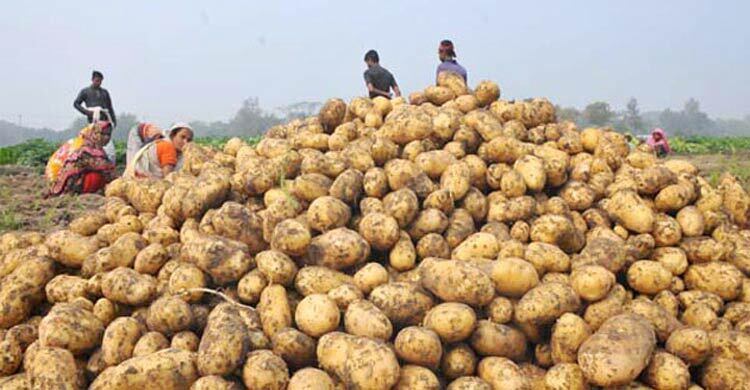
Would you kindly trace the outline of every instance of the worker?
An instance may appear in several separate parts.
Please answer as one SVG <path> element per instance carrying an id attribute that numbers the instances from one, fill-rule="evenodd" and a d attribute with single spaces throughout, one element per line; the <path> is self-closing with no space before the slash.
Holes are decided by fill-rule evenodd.
<path id="1" fill-rule="evenodd" d="M 115 165 L 107 157 L 103 147 L 111 139 L 111 124 L 106 121 L 99 121 L 83 128 L 76 137 L 61 145 L 48 161 L 45 171 L 45 175 L 49 185 L 48 197 L 61 195 L 67 193 L 96 193 L 103 189 L 107 183 L 114 177 Z"/>
<path id="2" fill-rule="evenodd" d="M 666 155 L 671 153 L 671 148 L 670 148 L 666 134 L 663 129 L 659 128 L 655 128 L 647 139 L 646 142 L 653 150 L 657 155 L 658 157 L 662 157 Z"/>
<path id="3" fill-rule="evenodd" d="M 456 61 L 456 53 L 452 41 L 448 40 L 442 40 L 439 46 L 438 53 L 441 64 L 437 67 L 436 76 L 443 72 L 452 72 L 458 74 L 467 82 L 467 70 Z"/>
<path id="4" fill-rule="evenodd" d="M 90 86 L 81 90 L 74 101 L 74 108 L 87 117 L 88 123 L 93 123 L 100 120 L 105 120 L 111 123 L 112 133 L 117 125 L 117 120 L 109 92 L 101 86 L 103 79 L 103 74 L 95 69 L 92 74 L 92 82 Z M 104 148 L 111 161 L 115 163 L 115 150 L 113 142 L 111 140 Z"/>
<path id="5" fill-rule="evenodd" d="M 128 136 L 126 154 L 126 164 L 130 164 L 130 163 L 134 157 L 143 146 L 158 139 L 165 138 L 162 129 L 153 123 L 140 122 L 133 126 L 130 130 Z"/>
<path id="6" fill-rule="evenodd" d="M 124 176 L 127 178 L 145 178 L 162 179 L 175 170 L 179 170 L 182 165 L 182 152 L 187 144 L 192 141 L 194 134 L 193 130 L 189 125 L 182 123 L 177 123 L 170 128 L 168 138 L 161 138 L 149 143 L 142 147 L 127 166 Z"/>
<path id="7" fill-rule="evenodd" d="M 368 68 L 364 73 L 365 82 L 369 93 L 369 97 L 372 98 L 379 96 L 390 98 L 394 95 L 398 97 L 402 95 L 393 75 L 386 69 L 380 66 L 378 53 L 374 50 L 369 50 L 365 55 L 364 60 Z M 392 88 L 393 93 L 390 92 Z"/>

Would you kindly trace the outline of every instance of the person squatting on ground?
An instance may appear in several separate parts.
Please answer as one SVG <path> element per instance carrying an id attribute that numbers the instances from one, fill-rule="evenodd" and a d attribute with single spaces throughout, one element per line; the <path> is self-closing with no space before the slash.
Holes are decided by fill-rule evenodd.
<path id="1" fill-rule="evenodd" d="M 194 134 L 193 129 L 188 125 L 183 123 L 179 123 L 172 126 L 169 131 L 169 137 L 157 139 L 147 144 L 141 148 L 128 165 L 123 176 L 126 178 L 146 178 L 161 179 L 165 177 L 170 173 L 181 168 L 183 159 L 182 152 L 185 146 L 192 141 Z"/>

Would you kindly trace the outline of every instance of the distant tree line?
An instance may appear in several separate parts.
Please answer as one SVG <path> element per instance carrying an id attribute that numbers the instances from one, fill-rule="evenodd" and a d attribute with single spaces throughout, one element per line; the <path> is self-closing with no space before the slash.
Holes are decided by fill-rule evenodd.
<path id="1" fill-rule="evenodd" d="M 750 134 L 750 114 L 741 119 L 728 119 L 710 118 L 706 113 L 701 111 L 699 101 L 693 98 L 688 99 L 680 112 L 669 108 L 662 111 L 653 111 L 641 113 L 636 98 L 630 98 L 624 110 L 620 111 L 613 110 L 607 102 L 599 101 L 590 103 L 582 110 L 572 107 L 557 107 L 558 119 L 575 121 L 579 126 L 611 126 L 617 130 L 634 134 L 645 134 L 657 127 L 663 128 L 670 134 L 684 136 L 746 136 Z"/>

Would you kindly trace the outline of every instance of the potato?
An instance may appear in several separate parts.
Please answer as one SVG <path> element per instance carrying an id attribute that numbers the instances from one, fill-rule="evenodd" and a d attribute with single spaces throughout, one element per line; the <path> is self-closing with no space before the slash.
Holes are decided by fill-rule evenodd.
<path id="1" fill-rule="evenodd" d="M 593 302 L 600 300 L 606 296 L 614 285 L 616 281 L 614 274 L 602 266 L 598 265 L 584 265 L 573 270 L 570 276 L 570 282 L 573 289 L 580 297 L 588 301 Z"/>
<path id="2" fill-rule="evenodd" d="M 475 371 L 477 363 L 477 358 L 473 350 L 467 345 L 462 343 L 458 343 L 447 349 L 443 355 L 441 363 L 441 371 L 446 378 L 451 379 L 473 375 Z"/>
<path id="3" fill-rule="evenodd" d="M 119 267 L 103 275 L 102 281 L 102 294 L 108 299 L 114 302 L 127 305 L 138 306 L 143 305 L 151 301 L 156 296 L 156 283 L 154 278 L 148 275 L 143 275 L 138 273 L 131 269 L 123 267 Z"/>
<path id="4" fill-rule="evenodd" d="M 517 298 L 522 296 L 527 292 L 539 284 L 539 276 L 531 263 L 519 258 L 509 257 L 507 258 L 501 258 L 491 264 L 490 275 L 496 291 L 503 296 Z"/>
<path id="5" fill-rule="evenodd" d="M 631 313 L 640 315 L 649 321 L 655 330 L 658 340 L 662 342 L 666 341 L 671 333 L 682 326 L 679 321 L 662 307 L 655 303 L 643 297 L 638 297 L 627 304 L 623 310 L 627 313 Z"/>
<path id="6" fill-rule="evenodd" d="M 655 261 L 657 261 L 665 268 L 670 271 L 673 275 L 678 276 L 684 273 L 688 266 L 687 256 L 682 249 L 674 247 L 661 247 L 663 248 L 658 248 L 653 252 L 652 257 Z"/>
<path id="7" fill-rule="evenodd" d="M 449 221 L 445 214 L 438 210 L 432 208 L 424 210 L 419 213 L 408 231 L 409 235 L 414 239 L 418 240 L 428 234 L 433 233 L 442 234 L 448 226 Z"/>
<path id="8" fill-rule="evenodd" d="M 607 208 L 610 215 L 617 223 L 619 223 L 629 230 L 639 233 L 648 233 L 652 231 L 656 217 L 653 211 L 634 191 L 622 190 L 613 194 L 609 200 Z"/>
<path id="9" fill-rule="evenodd" d="M 99 243 L 97 239 L 92 237 L 85 237 L 71 231 L 63 230 L 51 234 L 46 238 L 45 245 L 49 251 L 49 255 L 51 258 L 65 266 L 73 268 L 80 268 L 83 264 L 86 258 L 96 252 L 99 248 Z"/>
<path id="10" fill-rule="evenodd" d="M 293 260 L 281 252 L 273 250 L 259 252 L 255 259 L 259 270 L 268 282 L 281 284 L 287 286 L 291 285 L 297 272 L 297 267 Z"/>
<path id="11" fill-rule="evenodd" d="M 738 389 L 747 388 L 750 383 L 750 370 L 744 363 L 730 359 L 722 358 L 711 358 L 704 366 L 701 375 L 701 379 L 700 383 L 708 390 L 721 389 Z"/>
<path id="12" fill-rule="evenodd" d="M 191 385 L 190 390 L 238 390 L 241 388 L 239 384 L 234 382 L 229 381 L 220 376 L 211 375 L 209 376 L 205 376 L 200 378 Z"/>
<path id="13" fill-rule="evenodd" d="M 184 389 L 197 380 L 199 375 L 195 365 L 194 355 L 190 352 L 174 349 L 168 349 L 145 356 L 136 357 L 104 370 L 91 384 L 90 389 L 94 390 L 105 389 L 125 389 L 155 387 L 162 389 Z"/>
<path id="14" fill-rule="evenodd" d="M 149 355 L 155 352 L 169 348 L 169 342 L 163 334 L 156 332 L 147 332 L 137 341 L 132 353 L 132 357 L 139 357 Z"/>
<path id="15" fill-rule="evenodd" d="M 92 312 L 105 326 L 109 325 L 119 314 L 119 310 L 118 305 L 111 301 L 105 298 L 99 298 L 94 305 Z"/>
<path id="16" fill-rule="evenodd" d="M 389 278 L 387 270 L 381 265 L 377 263 L 368 263 L 354 274 L 354 282 L 358 289 L 362 291 L 364 294 L 368 294 L 377 286 L 387 283 Z"/>
<path id="17" fill-rule="evenodd" d="M 714 261 L 720 261 L 724 256 L 724 249 L 721 244 L 712 238 L 703 236 L 699 237 L 686 238 L 680 243 L 680 247 L 685 253 L 690 264 L 697 263 L 702 263 Z"/>
<path id="18" fill-rule="evenodd" d="M 283 328 L 291 326 L 292 322 L 292 311 L 288 300 L 287 293 L 283 286 L 271 284 L 264 289 L 260 296 L 260 300 L 257 306 L 257 310 L 262 324 L 263 331 L 267 337 L 271 338 L 277 332 Z"/>
<path id="19" fill-rule="evenodd" d="M 295 316 L 295 323 L 303 332 L 312 337 L 319 337 L 338 328 L 340 317 L 339 309 L 334 301 L 326 295 L 322 294 L 312 294 L 304 298 L 299 304 L 296 309 Z"/>
<path id="20" fill-rule="evenodd" d="M 396 219 L 402 229 L 408 226 L 416 216 L 419 209 L 419 205 L 417 197 L 415 193 L 408 189 L 401 189 L 390 193 L 383 198 L 383 204 L 387 213 Z"/>
<path id="21" fill-rule="evenodd" d="M 514 316 L 517 321 L 522 323 L 541 324 L 547 324 L 552 322 L 566 312 L 576 312 L 580 307 L 580 301 L 574 290 L 570 286 L 560 283 L 551 282 L 540 284 L 524 294 L 515 306 Z"/>
<path id="22" fill-rule="evenodd" d="M 384 213 L 378 212 L 374 212 L 365 215 L 359 224 L 359 233 L 375 250 L 389 250 L 398 242 L 400 234 L 398 221 L 393 217 Z"/>
<path id="23" fill-rule="evenodd" d="M 457 260 L 469 260 L 473 258 L 479 258 L 492 259 L 496 258 L 499 250 L 499 244 L 495 236 L 489 233 L 483 233 L 475 233 L 469 236 L 452 251 L 451 258 Z"/>
<path id="24" fill-rule="evenodd" d="M 479 355 L 486 356 L 495 356 L 506 357 L 513 360 L 518 360 L 522 359 L 526 352 L 526 338 L 523 333 L 509 326 L 501 324 L 497 324 L 487 320 L 479 320 L 476 331 L 471 335 L 471 343 L 472 347 Z"/>
<path id="25" fill-rule="evenodd" d="M 364 262 L 370 254 L 370 246 L 367 241 L 354 231 L 346 228 L 338 228 L 327 232 L 314 238 L 310 244 L 307 255 L 310 263 L 331 268 L 336 270 L 346 268 Z"/>
<path id="26" fill-rule="evenodd" d="M 523 376 L 518 366 L 510 360 L 502 357 L 486 357 L 480 361 L 477 372 L 480 378 L 484 380 L 491 385 L 493 389 L 526 390 L 530 390 L 530 384 L 527 378 Z"/>
<path id="27" fill-rule="evenodd" d="M 320 110 L 318 116 L 320 123 L 330 131 L 340 125 L 344 119 L 347 109 L 346 104 L 342 99 L 328 99 Z"/>
<path id="28" fill-rule="evenodd" d="M 439 86 L 430 86 L 424 90 L 424 95 L 427 100 L 432 103 L 439 106 L 455 98 L 455 95 L 450 88 Z"/>
<path id="29" fill-rule="evenodd" d="M 476 324 L 477 316 L 473 309 L 469 306 L 461 303 L 448 302 L 436 306 L 426 313 L 423 323 L 425 327 L 435 332 L 443 342 L 448 343 L 463 341 L 470 337 Z"/>
<path id="30" fill-rule="evenodd" d="M 139 251 L 134 260 L 133 268 L 139 273 L 143 273 L 155 275 L 163 265 L 167 262 L 168 258 L 165 248 L 160 243 L 152 243 Z"/>
<path id="31" fill-rule="evenodd" d="M 328 297 L 332 299 L 336 304 L 340 310 L 346 310 L 351 303 L 364 298 L 364 294 L 361 290 L 354 286 L 349 284 L 344 284 L 331 290 L 327 293 Z"/>
<path id="32" fill-rule="evenodd" d="M 557 364 L 566 363 L 575 363 L 577 358 L 577 353 L 580 346 L 592 333 L 588 324 L 580 317 L 571 313 L 564 313 L 556 322 L 552 329 L 552 333 L 550 341 L 551 353 L 551 358 L 553 362 Z"/>
<path id="33" fill-rule="evenodd" d="M 307 220 L 311 228 L 323 232 L 345 226 L 351 217 L 351 212 L 348 206 L 342 201 L 331 196 L 324 196 L 314 200 L 310 205 L 307 212 Z"/>
<path id="34" fill-rule="evenodd" d="M 316 340 L 293 328 L 283 328 L 272 337 L 273 352 L 280 357 L 293 368 L 300 368 L 316 364 Z"/>
<path id="35" fill-rule="evenodd" d="M 83 308 L 75 303 L 61 303 L 54 306 L 39 324 L 39 339 L 41 346 L 63 348 L 69 350 L 74 354 L 79 355 L 94 349 L 99 344 L 104 331 L 103 323 L 90 311 Z"/>
<path id="36" fill-rule="evenodd" d="M 205 274 L 195 265 L 188 263 L 181 263 L 171 274 L 168 281 L 167 289 L 170 294 L 177 295 L 183 300 L 189 303 L 194 303 L 200 301 L 203 296 L 203 292 L 195 289 L 204 289 L 207 283 Z"/>
<path id="37" fill-rule="evenodd" d="M 68 302 L 79 297 L 87 297 L 87 280 L 76 276 L 66 275 L 58 275 L 48 282 L 45 288 L 47 299 L 49 303 Z"/>
<path id="38" fill-rule="evenodd" d="M 549 369 L 544 376 L 544 384 L 546 389 L 553 390 L 582 390 L 589 389 L 589 386 L 580 367 L 576 364 L 572 363 L 560 363 Z"/>
<path id="39" fill-rule="evenodd" d="M 180 258 L 184 261 L 195 265 L 211 277 L 216 284 L 225 284 L 238 281 L 254 265 L 247 246 L 240 242 L 217 236 L 196 235 L 183 242 L 180 251 Z"/>
<path id="40" fill-rule="evenodd" d="M 336 388 L 334 382 L 326 372 L 315 368 L 310 368 L 308 367 L 295 372 L 288 383 L 287 390 L 333 390 Z"/>
<path id="41" fill-rule="evenodd" d="M 428 257 L 446 258 L 450 257 L 450 247 L 444 237 L 436 233 L 430 233 L 423 236 L 417 243 L 416 249 L 417 255 L 420 259 L 430 258 Z"/>
<path id="42" fill-rule="evenodd" d="M 250 346 L 248 327 L 242 317 L 241 311 L 246 309 L 226 303 L 222 303 L 214 308 L 209 315 L 207 324 L 199 344 L 196 361 L 196 365 L 201 375 L 227 375 L 240 367 L 244 360 Z"/>
<path id="43" fill-rule="evenodd" d="M 708 263 L 694 264 L 689 267 L 684 275 L 684 280 L 687 288 L 711 292 L 726 300 L 733 300 L 741 293 L 743 274 L 734 266 L 730 264 L 719 262 L 710 262 Z"/>
<path id="44" fill-rule="evenodd" d="M 347 388 L 376 388 L 389 389 L 398 382 L 400 370 L 397 359 L 393 351 L 382 342 L 363 337 L 349 335 L 338 332 L 332 332 L 320 337 L 317 348 L 317 355 L 320 367 L 336 375 Z"/>
<path id="45" fill-rule="evenodd" d="M 399 358 L 409 363 L 418 365 L 434 369 L 438 368 L 442 354 L 442 348 L 440 339 L 436 333 L 431 330 L 421 327 L 411 326 L 403 329 L 397 334 L 394 343 L 396 354 Z"/>
<path id="46" fill-rule="evenodd" d="M 95 235 L 99 228 L 100 228 L 109 222 L 106 215 L 98 212 L 91 212 L 82 215 L 71 221 L 68 227 L 69 231 L 83 236 L 90 236 Z"/>
<path id="47" fill-rule="evenodd" d="M 147 319 L 147 325 L 150 331 L 156 331 L 168 336 L 181 331 L 189 329 L 193 321 L 191 308 L 184 300 L 171 296 L 164 296 L 154 301 L 149 307 Z"/>
<path id="48" fill-rule="evenodd" d="M 483 306 L 489 303 L 494 296 L 494 291 L 492 281 L 488 275 L 478 268 L 466 262 L 454 260 L 436 261 L 421 268 L 422 286 L 443 300 L 450 302 L 460 302 L 468 305 Z"/>
<path id="49" fill-rule="evenodd" d="M 181 349 L 186 351 L 197 352 L 199 346 L 200 340 L 196 334 L 190 331 L 182 331 L 173 335 L 170 344 L 170 348 L 177 349 Z"/>
<path id="50" fill-rule="evenodd" d="M 144 331 L 141 324 L 136 319 L 125 317 L 120 317 L 111 322 L 104 332 L 103 338 L 101 344 L 101 357 L 106 366 L 115 366 L 132 357 L 134 348 Z"/>
<path id="51" fill-rule="evenodd" d="M 578 363 L 587 381 L 597 386 L 614 386 L 627 384 L 631 382 L 646 368 L 656 343 L 655 334 L 649 323 L 639 316 L 628 314 L 613 316 L 605 322 L 595 333 L 581 344 L 578 353 Z"/>
<path id="52" fill-rule="evenodd" d="M 308 247 L 311 243 L 311 233 L 303 224 L 296 220 L 288 219 L 276 225 L 273 231 L 273 237 L 271 241 L 271 247 L 290 256 L 300 256 L 306 253 Z"/>
<path id="53" fill-rule="evenodd" d="M 351 303 L 347 308 L 344 317 L 344 323 L 347 333 L 357 336 L 364 336 L 384 340 L 389 340 L 393 331 L 393 327 L 389 319 L 383 312 L 370 302 L 366 300 L 358 300 Z"/>
<path id="54" fill-rule="evenodd" d="M 483 80 L 475 87 L 474 94 L 480 106 L 484 107 L 497 100 L 500 96 L 500 90 L 499 86 L 495 83 L 491 81 Z"/>
<path id="55" fill-rule="evenodd" d="M 705 230 L 705 223 L 703 215 L 697 207 L 693 206 L 687 206 L 679 211 L 676 216 L 676 219 L 682 230 L 683 235 L 687 237 L 694 237 L 702 235 Z"/>
<path id="56" fill-rule="evenodd" d="M 349 276 L 345 274 L 328 268 L 317 266 L 308 266 L 300 269 L 296 275 L 294 284 L 297 291 L 301 294 L 305 296 L 316 293 L 321 294 L 326 294 L 331 290 L 345 283 L 353 283 L 353 279 Z"/>
<path id="57" fill-rule="evenodd" d="M 417 284 L 406 282 L 395 282 L 378 286 L 370 293 L 369 300 L 379 309 L 384 313 L 393 324 L 400 325 L 414 325 L 420 323 L 429 309 L 433 306 L 433 301 L 429 294 L 425 293 Z"/>
<path id="58" fill-rule="evenodd" d="M 535 242 L 541 242 L 556 245 L 567 253 L 578 252 L 585 244 L 585 237 L 575 227 L 572 220 L 564 216 L 547 214 L 538 218 L 532 223 L 530 234 L 531 240 Z"/>
<path id="59" fill-rule="evenodd" d="M 259 214 L 253 212 L 247 207 L 235 202 L 225 202 L 221 208 L 210 210 L 206 213 L 200 222 L 200 230 L 207 234 L 219 235 L 228 238 L 245 243 L 248 247 L 251 254 L 254 254 L 264 249 L 268 246 L 263 240 L 262 231 L 263 221 Z M 289 203 L 297 202 L 288 194 L 283 191 L 284 202 Z"/>
<path id="60" fill-rule="evenodd" d="M 657 351 L 654 355 L 650 364 L 646 370 L 645 381 L 647 383 L 655 388 L 664 389 L 684 389 L 689 386 L 691 377 L 686 364 L 677 357 L 669 353 L 662 351 Z"/>
<path id="61" fill-rule="evenodd" d="M 653 295 L 669 288 L 673 274 L 659 262 L 646 260 L 642 260 L 636 262 L 630 266 L 627 272 L 627 278 L 629 286 L 635 290 L 644 294 Z"/>
<path id="62" fill-rule="evenodd" d="M 491 390 L 492 386 L 481 378 L 472 376 L 463 376 L 453 381 L 447 386 L 446 390 Z"/>
<path id="63" fill-rule="evenodd" d="M 55 388 L 70 389 L 76 389 L 85 387 L 85 383 L 82 383 L 74 356 L 67 350 L 62 348 L 48 347 L 41 347 L 34 354 L 28 366 L 25 363 L 26 372 L 26 376 L 28 388 L 35 389 L 51 389 Z"/>
<path id="64" fill-rule="evenodd" d="M 567 272 L 570 268 L 570 259 L 567 254 L 557 247 L 550 244 L 538 242 L 532 242 L 525 248 L 523 256 L 526 260 L 532 264 L 540 276 L 547 272 Z"/>

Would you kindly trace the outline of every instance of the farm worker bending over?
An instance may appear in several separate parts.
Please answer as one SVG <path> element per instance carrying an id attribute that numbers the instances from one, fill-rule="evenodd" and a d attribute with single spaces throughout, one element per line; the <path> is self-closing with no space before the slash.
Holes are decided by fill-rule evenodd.
<path id="1" fill-rule="evenodd" d="M 380 66 L 378 53 L 374 50 L 369 50 L 365 55 L 364 60 L 368 67 L 368 68 L 364 73 L 364 77 L 369 93 L 369 97 L 373 98 L 378 96 L 382 96 L 388 98 L 392 98 L 391 89 L 393 89 L 393 93 L 397 97 L 401 96 L 401 93 L 394 77 L 388 70 Z"/>
<path id="2" fill-rule="evenodd" d="M 661 128 L 655 128 L 651 133 L 646 142 L 656 153 L 660 157 L 671 153 L 671 148 L 670 148 L 666 134 Z"/>
<path id="3" fill-rule="evenodd" d="M 138 123 L 131 128 L 128 135 L 126 155 L 126 164 L 129 164 L 141 148 L 152 141 L 163 138 L 164 138 L 163 130 L 153 123 Z"/>
<path id="4" fill-rule="evenodd" d="M 436 76 L 443 72 L 452 72 L 458 74 L 463 77 L 464 81 L 468 83 L 467 78 L 467 70 L 456 61 L 456 53 L 452 41 L 448 40 L 444 40 L 440 43 L 438 52 L 441 63 L 437 68 Z"/>
<path id="5" fill-rule="evenodd" d="M 125 172 L 124 177 L 129 178 L 150 178 L 161 179 L 165 177 L 170 173 L 180 168 L 182 164 L 182 151 L 187 144 L 192 141 L 194 134 L 189 125 L 183 123 L 179 123 L 172 126 L 169 131 L 169 139 L 157 139 L 141 148 L 128 165 Z"/>
<path id="6" fill-rule="evenodd" d="M 77 137 L 66 142 L 52 155 L 47 164 L 45 174 L 49 184 L 49 192 L 47 196 L 56 196 L 68 193 L 95 193 L 101 190 L 113 178 L 115 167 L 113 163 L 109 161 L 105 152 L 103 146 L 110 141 L 111 133 L 110 123 L 105 121 L 99 121 L 85 127 L 80 132 Z"/>
<path id="7" fill-rule="evenodd" d="M 90 86 L 85 88 L 80 91 L 73 104 L 74 108 L 87 117 L 88 123 L 93 123 L 100 120 L 106 120 L 111 122 L 113 130 L 117 125 L 116 117 L 109 92 L 100 86 L 103 80 L 103 74 L 95 70 L 92 74 L 92 82 Z M 115 163 L 115 152 L 114 145 L 111 141 L 105 146 L 105 150 L 111 161 Z"/>

